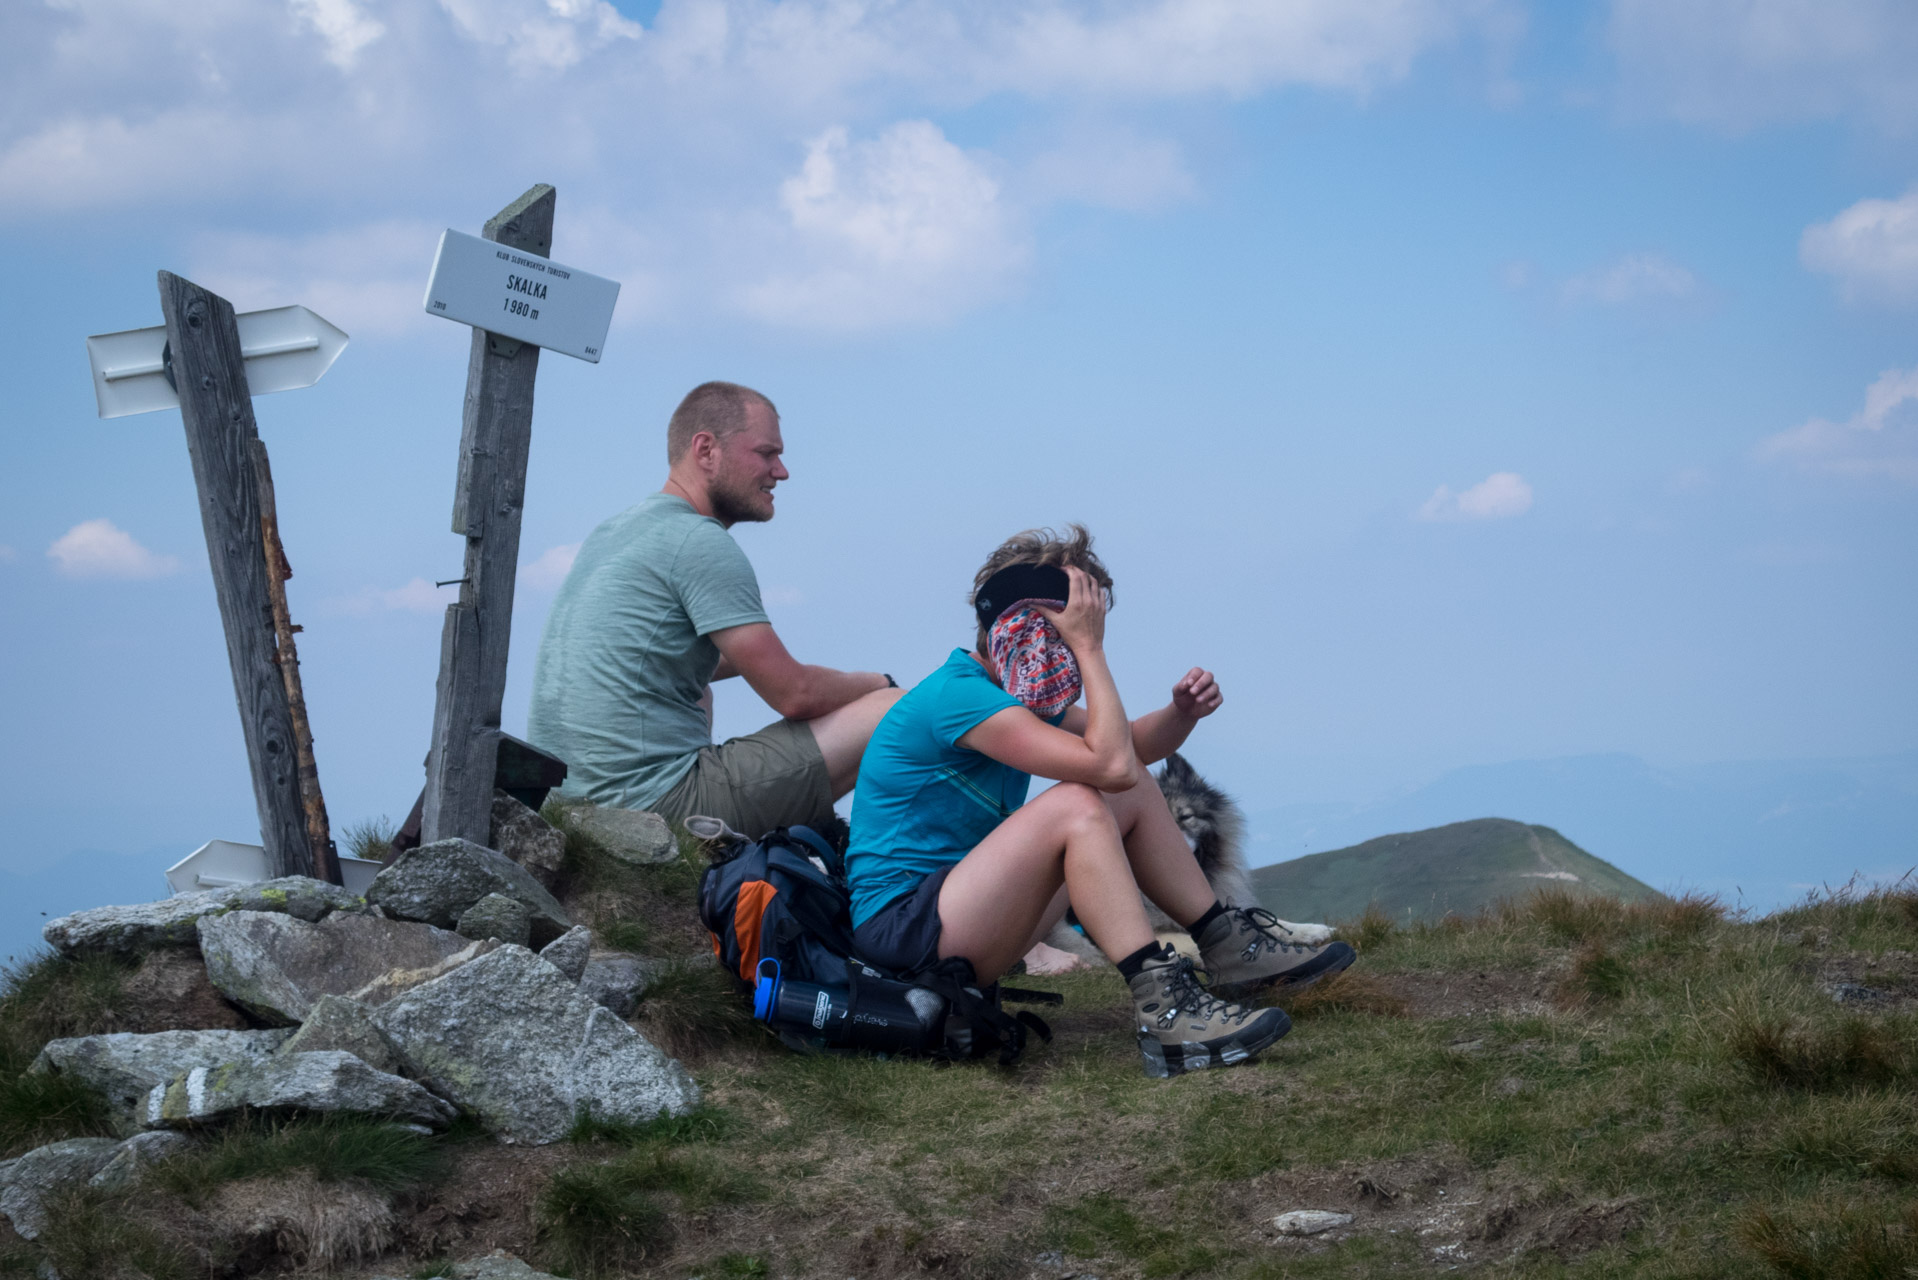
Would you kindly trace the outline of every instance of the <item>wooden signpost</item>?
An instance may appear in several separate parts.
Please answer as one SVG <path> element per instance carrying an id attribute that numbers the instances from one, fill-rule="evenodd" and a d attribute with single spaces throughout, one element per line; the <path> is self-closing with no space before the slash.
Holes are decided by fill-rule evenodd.
<path id="1" fill-rule="evenodd" d="M 484 225 L 483 239 L 497 248 L 475 250 L 470 238 L 451 231 L 443 239 L 424 303 L 427 312 L 473 326 L 451 530 L 467 539 L 459 600 L 447 608 L 421 824 L 423 842 L 459 837 L 489 844 L 536 377 L 541 346 L 597 363 L 619 288 L 616 283 L 549 261 L 557 191 L 537 184 Z"/>
<path id="2" fill-rule="evenodd" d="M 263 390 L 291 389 L 317 381 L 345 344 L 345 335 L 301 307 L 237 317 L 229 301 L 165 270 L 157 277 L 165 326 L 88 339 L 102 417 L 176 406 L 181 410 L 246 746 L 264 848 L 274 875 L 309 875 L 341 883 L 307 725 L 284 582 L 292 574 L 280 544 L 270 469 L 254 416 L 247 363 L 256 360 L 268 371 Z M 251 348 L 242 346 L 242 318 L 260 341 Z"/>

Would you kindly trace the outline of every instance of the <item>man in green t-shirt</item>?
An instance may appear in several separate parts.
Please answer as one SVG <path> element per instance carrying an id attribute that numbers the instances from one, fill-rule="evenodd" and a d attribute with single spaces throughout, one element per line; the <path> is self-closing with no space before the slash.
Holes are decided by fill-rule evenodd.
<path id="1" fill-rule="evenodd" d="M 771 520 L 774 485 L 787 478 L 778 411 L 764 395 L 734 384 L 713 381 L 695 388 L 672 414 L 667 433 L 669 476 L 663 489 L 597 527 L 583 544 L 554 601 L 537 656 L 527 736 L 570 766 L 561 796 L 659 813 L 675 824 L 691 813 L 714 816 L 754 838 L 776 826 L 827 821 L 834 801 L 852 789 L 867 740 L 900 691 L 889 676 L 801 664 L 788 652 L 768 621 L 751 565 L 728 531 L 734 523 Z M 711 682 L 740 675 L 783 719 L 756 733 L 715 745 L 711 742 Z"/>

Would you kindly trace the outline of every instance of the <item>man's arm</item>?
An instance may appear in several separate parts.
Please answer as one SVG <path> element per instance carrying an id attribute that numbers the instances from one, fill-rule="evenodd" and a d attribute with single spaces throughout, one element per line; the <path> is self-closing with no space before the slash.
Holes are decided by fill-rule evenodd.
<path id="1" fill-rule="evenodd" d="M 721 660 L 712 678 L 721 679 L 737 673 L 782 717 L 801 721 L 816 719 L 878 689 L 886 688 L 889 682 L 883 674 L 844 672 L 821 666 L 800 663 L 792 657 L 769 623 L 753 623 L 712 632 L 710 637 L 721 652 Z"/>

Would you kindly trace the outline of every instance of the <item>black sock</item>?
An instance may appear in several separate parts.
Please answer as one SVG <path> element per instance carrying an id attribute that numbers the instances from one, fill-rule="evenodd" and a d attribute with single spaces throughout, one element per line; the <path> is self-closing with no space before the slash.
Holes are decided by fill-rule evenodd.
<path id="1" fill-rule="evenodd" d="M 1188 926 L 1188 932 L 1196 938 L 1210 923 L 1225 912 L 1227 908 L 1216 899 L 1212 906 L 1196 920 Z"/>
<path id="2" fill-rule="evenodd" d="M 1159 958 L 1163 953 L 1165 945 L 1155 940 L 1118 961 L 1117 967 L 1122 977 L 1128 981 L 1139 974 L 1148 960 Z"/>

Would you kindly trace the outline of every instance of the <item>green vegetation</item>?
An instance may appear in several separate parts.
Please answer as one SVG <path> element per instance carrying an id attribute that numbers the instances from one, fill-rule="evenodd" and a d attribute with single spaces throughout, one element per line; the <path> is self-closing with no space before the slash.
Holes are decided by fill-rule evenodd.
<path id="1" fill-rule="evenodd" d="M 1918 1264 L 1918 893 L 1846 890 L 1759 920 L 1732 917 L 1707 898 L 1615 900 L 1560 882 L 1470 915 L 1421 922 L 1371 910 L 1343 928 L 1362 957 L 1340 978 L 1280 999 L 1296 1028 L 1254 1066 L 1158 1082 L 1140 1073 L 1123 984 L 1108 970 L 1020 981 L 1062 992 L 1053 1038 L 1015 1068 L 789 1054 L 754 1024 L 687 918 L 699 861 L 637 869 L 583 849 L 568 866 L 570 902 L 609 903 L 671 944 L 678 963 L 635 1022 L 693 1064 L 708 1103 L 693 1115 L 627 1126 L 583 1114 L 567 1144 L 536 1151 L 376 1124 L 318 1120 L 238 1125 L 122 1193 L 72 1192 L 48 1238 L 0 1258 L 0 1274 L 30 1275 L 44 1257 L 68 1275 L 113 1275 L 123 1259 L 157 1280 L 240 1266 L 215 1227 L 275 1195 L 304 1205 L 274 1266 L 315 1268 L 389 1249 L 375 1273 L 431 1275 L 489 1245 L 414 1234 L 406 1221 L 446 1222 L 475 1182 L 518 1179 L 476 1221 L 541 1267 L 575 1277 L 830 1277 L 924 1273 L 1014 1280 L 1054 1253 L 1060 1269 L 1124 1280 L 1381 1277 L 1451 1270 L 1510 1279 L 1904 1277 Z M 45 960 L 9 975 L 4 1042 L 17 1061 L 45 1035 L 111 1026 L 122 968 Z M 1353 1225 L 1306 1241 L 1276 1236 L 1272 1217 L 1298 1207 L 1352 1212 Z M 391 1242 L 422 1239 L 414 1258 Z"/>
<path id="2" fill-rule="evenodd" d="M 103 1099 L 75 1081 L 57 1076 L 30 1074 L 27 1070 L 42 1045 L 50 1039 L 116 1030 L 126 1011 L 125 982 L 132 969 L 123 961 L 105 957 L 69 961 L 45 952 L 0 973 L 4 994 L 0 994 L 0 1160 L 55 1140 L 109 1134 L 109 1111 Z"/>
<path id="3" fill-rule="evenodd" d="M 341 829 L 339 841 L 349 856 L 382 863 L 391 852 L 391 845 L 398 829 L 385 815 L 348 824 Z"/>
<path id="4" fill-rule="evenodd" d="M 1314 854 L 1254 870 L 1251 881 L 1260 901 L 1283 918 L 1294 920 L 1350 920 L 1374 910 L 1390 921 L 1437 920 L 1449 914 L 1468 916 L 1499 903 L 1525 900 L 1540 886 L 1564 889 L 1554 900 L 1566 906 L 1564 925 L 1578 927 L 1585 922 L 1576 901 L 1589 895 L 1636 903 L 1661 897 L 1655 890 L 1573 844 L 1551 828 L 1489 817 L 1420 831 L 1383 836 L 1349 848 Z M 1556 929 L 1560 922 L 1540 921 Z"/>

